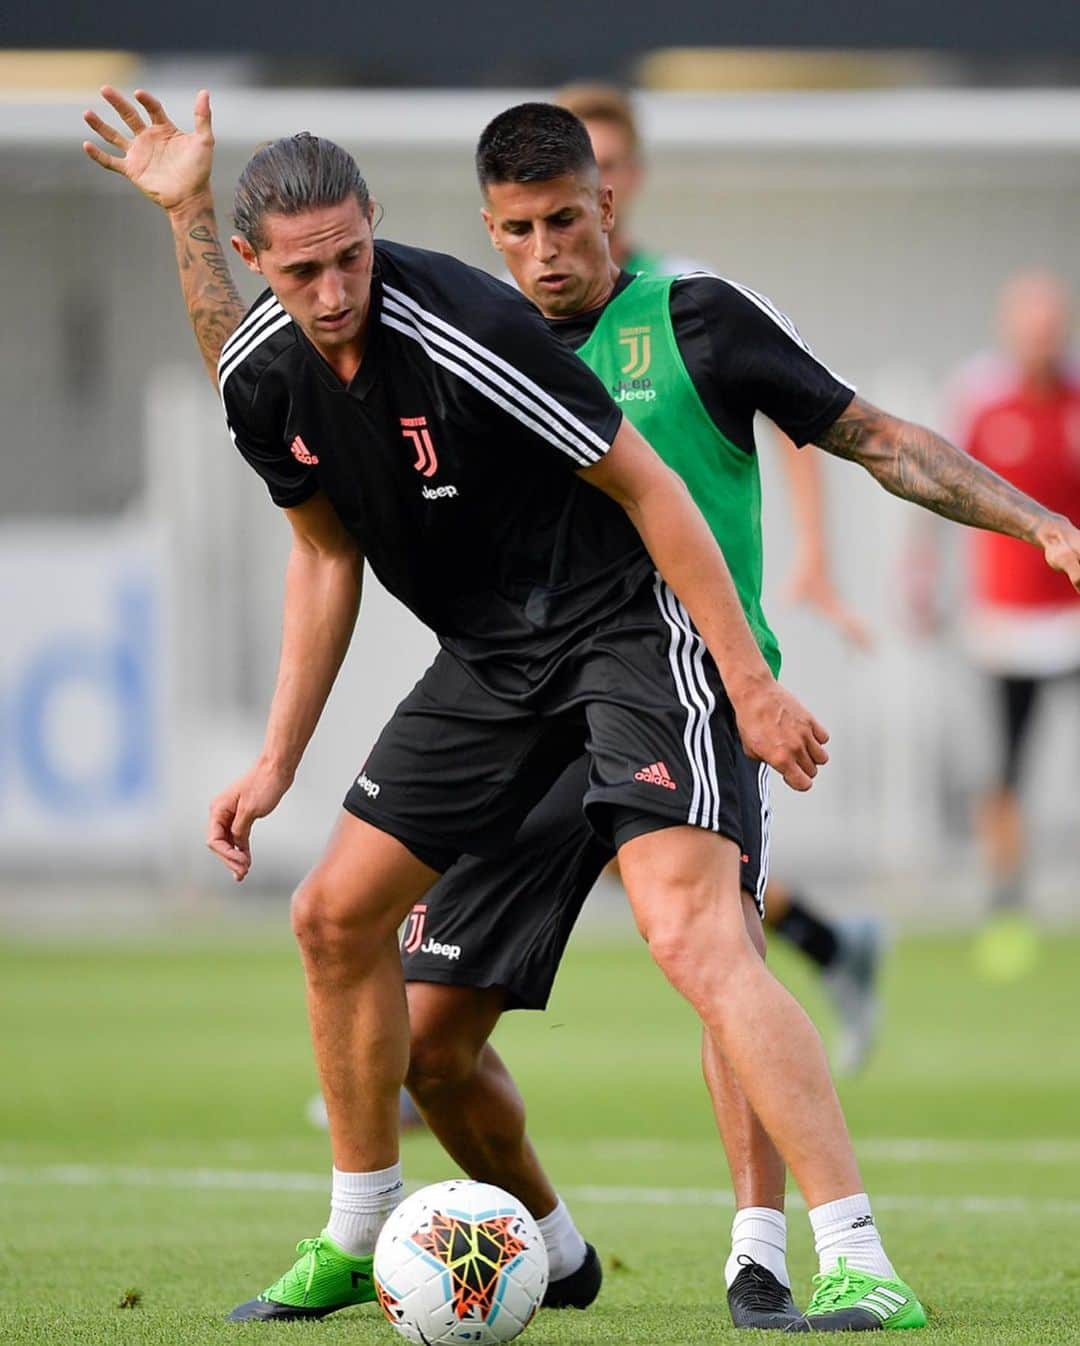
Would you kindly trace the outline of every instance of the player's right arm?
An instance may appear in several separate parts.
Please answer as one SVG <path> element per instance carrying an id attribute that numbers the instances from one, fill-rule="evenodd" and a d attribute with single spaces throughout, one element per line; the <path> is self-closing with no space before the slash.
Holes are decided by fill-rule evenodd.
<path id="1" fill-rule="evenodd" d="M 1039 546 L 1050 568 L 1061 571 L 1080 592 L 1080 529 L 1064 516 L 1047 509 L 988 468 L 933 431 L 890 414 L 857 397 L 817 442 L 824 450 L 862 465 L 889 493 L 908 500 L 944 518 L 973 527 L 997 532 Z"/>
<path id="2" fill-rule="evenodd" d="M 292 544 L 286 574 L 282 644 L 278 672 L 262 749 L 253 766 L 215 798 L 211 806 L 207 843 L 240 882 L 251 867 L 250 830 L 255 820 L 272 812 L 288 789 L 323 709 L 350 642 L 359 608 L 364 558 L 325 495 L 320 491 L 302 504 L 285 510 L 292 529 Z"/>
<path id="3" fill-rule="evenodd" d="M 130 132 L 127 136 L 89 109 L 83 116 L 89 128 L 120 153 L 112 156 L 90 141 L 82 143 L 86 155 L 103 168 L 123 176 L 166 213 L 170 221 L 184 300 L 207 371 L 216 387 L 218 362 L 223 344 L 243 319 L 246 307 L 234 284 L 219 234 L 210 182 L 214 146 L 209 94 L 205 89 L 196 96 L 193 132 L 184 133 L 170 121 L 160 101 L 142 89 L 133 93 L 150 120 L 146 122 L 139 110 L 110 85 L 100 91 Z"/>

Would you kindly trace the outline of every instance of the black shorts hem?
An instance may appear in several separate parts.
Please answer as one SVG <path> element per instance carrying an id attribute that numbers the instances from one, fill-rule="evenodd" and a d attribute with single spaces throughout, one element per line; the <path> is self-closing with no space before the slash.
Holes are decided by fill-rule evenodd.
<path id="1" fill-rule="evenodd" d="M 406 985 L 413 983 L 426 983 L 466 988 L 473 990 L 502 989 L 507 999 L 503 1010 L 526 1010 L 541 1011 L 546 1010 L 554 981 L 541 988 L 534 984 L 526 988 L 495 979 L 478 972 L 471 974 L 466 971 L 453 968 L 410 969 L 406 966 L 405 973 Z"/>
<path id="2" fill-rule="evenodd" d="M 343 802 L 343 808 L 352 815 L 394 838 L 407 848 L 414 857 L 441 875 L 460 858 L 460 851 L 442 846 L 428 838 L 420 838 L 397 820 L 359 803 L 349 795 Z"/>
<path id="3" fill-rule="evenodd" d="M 692 823 L 684 811 L 662 807 L 659 801 L 655 804 L 608 790 L 601 790 L 586 793 L 583 806 L 586 817 L 596 836 L 605 843 L 614 846 L 613 831 L 617 814 L 640 815 L 643 825 L 634 835 L 640 835 L 676 826 L 694 826 L 724 837 L 742 848 L 743 842 L 740 824 L 722 816 L 715 827 L 705 823 Z M 655 819 L 655 825 L 647 825 L 649 819 Z"/>

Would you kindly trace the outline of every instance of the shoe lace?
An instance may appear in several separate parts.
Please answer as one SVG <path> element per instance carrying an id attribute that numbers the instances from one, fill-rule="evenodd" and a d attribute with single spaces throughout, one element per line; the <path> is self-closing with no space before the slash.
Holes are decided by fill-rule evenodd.
<path id="1" fill-rule="evenodd" d="M 273 1291 L 287 1289 L 294 1292 L 302 1280 L 301 1302 L 306 1300 L 317 1272 L 326 1263 L 329 1252 L 321 1235 L 301 1240 L 296 1246 L 296 1252 L 301 1255 L 294 1264 L 266 1294 L 268 1298 L 274 1298 Z"/>
<path id="2" fill-rule="evenodd" d="M 829 1311 L 851 1296 L 852 1292 L 858 1290 L 857 1273 L 848 1272 L 846 1258 L 840 1257 L 833 1271 L 815 1275 L 812 1279 L 815 1288 L 812 1298 L 805 1311 L 806 1316 Z"/>
<path id="3" fill-rule="evenodd" d="M 777 1281 L 769 1271 L 747 1254 L 740 1254 L 736 1260 L 746 1273 L 746 1279 L 739 1288 L 739 1302 L 747 1309 L 765 1311 L 775 1311 L 777 1307 Z"/>

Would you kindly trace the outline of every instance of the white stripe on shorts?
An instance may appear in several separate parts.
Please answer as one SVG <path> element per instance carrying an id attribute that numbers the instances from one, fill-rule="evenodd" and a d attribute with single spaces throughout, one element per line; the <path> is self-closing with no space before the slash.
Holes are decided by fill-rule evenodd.
<path id="1" fill-rule="evenodd" d="M 670 631 L 669 662 L 677 695 L 687 714 L 683 738 L 693 782 L 692 796 L 687 822 L 718 831 L 720 795 L 710 721 L 715 707 L 715 698 L 705 675 L 704 662 L 706 647 L 691 623 L 688 612 L 658 574 L 653 585 L 657 603 Z"/>
<path id="2" fill-rule="evenodd" d="M 761 762 L 758 771 L 758 783 L 760 806 L 760 847 L 759 870 L 755 899 L 759 912 L 764 920 L 765 906 L 765 893 L 769 873 L 772 812 L 770 790 L 770 766 L 765 762 Z"/>

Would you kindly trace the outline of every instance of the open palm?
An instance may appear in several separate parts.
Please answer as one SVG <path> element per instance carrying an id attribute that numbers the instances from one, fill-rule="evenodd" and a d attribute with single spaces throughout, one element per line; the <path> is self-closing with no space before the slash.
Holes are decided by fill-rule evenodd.
<path id="1" fill-rule="evenodd" d="M 160 102 L 144 90 L 134 90 L 134 96 L 149 118 L 147 123 L 139 109 L 109 85 L 101 89 L 102 97 L 112 106 L 130 132 L 130 137 L 107 123 L 91 109 L 84 113 L 84 121 L 102 140 L 122 153 L 110 154 L 92 142 L 84 142 L 83 147 L 88 156 L 103 169 L 122 174 L 145 195 L 165 210 L 172 210 L 209 188 L 214 142 L 211 124 L 209 92 L 203 90 L 197 95 L 194 108 L 194 131 L 182 132 L 169 118 Z"/>

